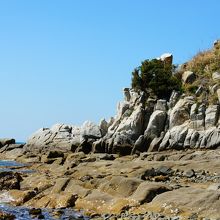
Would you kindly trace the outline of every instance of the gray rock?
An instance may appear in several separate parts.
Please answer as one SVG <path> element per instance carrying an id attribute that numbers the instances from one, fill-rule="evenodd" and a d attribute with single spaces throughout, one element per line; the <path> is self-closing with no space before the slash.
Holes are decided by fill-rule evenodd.
<path id="1" fill-rule="evenodd" d="M 195 73 L 194 73 L 191 71 L 185 71 L 182 76 L 182 79 L 183 83 L 187 84 L 191 84 L 192 83 L 196 80 L 196 76 Z"/>
<path id="2" fill-rule="evenodd" d="M 155 110 L 166 111 L 167 111 L 168 107 L 167 105 L 167 101 L 162 99 L 159 100 L 158 99 L 155 107 Z"/>
<path id="3" fill-rule="evenodd" d="M 100 122 L 99 127 L 100 127 L 101 135 L 104 136 L 105 136 L 108 130 L 108 122 L 104 119 L 103 118 Z"/>
<path id="4" fill-rule="evenodd" d="M 89 144 L 102 137 L 101 131 L 98 125 L 96 125 L 92 122 L 86 121 L 81 127 L 73 126 L 62 124 L 57 124 L 53 126 L 49 129 L 50 128 L 44 128 L 40 129 L 36 132 L 28 139 L 27 143 L 24 148 L 26 152 L 34 152 L 32 153 L 46 152 L 49 150 L 57 150 L 65 152 L 70 151 L 74 151 L 78 148 L 77 147 L 83 144 L 85 145 L 85 142 Z"/>
<path id="5" fill-rule="evenodd" d="M 125 101 L 129 102 L 131 98 L 130 91 L 130 89 L 128 88 L 124 88 L 123 92 L 124 90 L 124 97 Z"/>
<path id="6" fill-rule="evenodd" d="M 159 137 L 161 132 L 164 130 L 166 118 L 167 116 L 166 112 L 158 110 L 157 110 L 153 112 L 150 118 L 147 129 L 145 131 L 145 135 L 148 135 L 152 137 Z"/>
<path id="7" fill-rule="evenodd" d="M 183 124 L 185 122 L 190 119 L 190 111 L 191 107 L 194 103 L 194 98 L 192 97 L 186 97 L 184 98 L 179 100 L 173 108 L 170 113 L 170 120 L 169 125 L 170 123 L 170 128 L 174 127 L 175 126 Z"/>
<path id="8" fill-rule="evenodd" d="M 206 129 L 210 127 L 211 127 L 215 126 L 218 120 L 219 116 L 219 105 L 213 105 L 209 106 L 206 110 L 205 115 L 206 113 L 205 120 L 205 125 Z"/>

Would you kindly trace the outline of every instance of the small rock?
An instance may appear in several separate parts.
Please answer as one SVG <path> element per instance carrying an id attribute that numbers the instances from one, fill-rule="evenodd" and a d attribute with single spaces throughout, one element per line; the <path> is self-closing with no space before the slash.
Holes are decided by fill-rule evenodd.
<path id="1" fill-rule="evenodd" d="M 188 178 L 192 178 L 195 174 L 195 171 L 192 169 L 188 170 L 183 173 L 183 177 L 184 176 Z"/>
<path id="2" fill-rule="evenodd" d="M 39 208 L 35 208 L 37 209 L 33 208 L 29 210 L 29 214 L 32 215 L 41 215 L 42 213 L 41 209 Z"/>

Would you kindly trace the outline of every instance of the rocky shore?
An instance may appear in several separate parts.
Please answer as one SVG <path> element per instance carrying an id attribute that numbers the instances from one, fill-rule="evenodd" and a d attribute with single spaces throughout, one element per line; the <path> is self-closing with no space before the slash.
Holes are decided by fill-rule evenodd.
<path id="1" fill-rule="evenodd" d="M 116 116 L 108 120 L 102 119 L 99 125 L 87 121 L 81 126 L 57 124 L 49 128 L 42 128 L 31 135 L 26 144 L 16 144 L 14 139 L 0 139 L 0 159 L 14 160 L 26 164 L 28 168 L 36 172 L 22 173 L 18 167 L 11 171 L 0 172 L 0 187 L 1 193 L 7 194 L 11 204 L 25 207 L 58 209 L 71 208 L 78 210 L 83 210 L 84 215 L 99 219 L 147 219 L 151 220 L 204 219 L 220 219 L 220 129 L 220 109 L 219 105 L 220 93 L 220 72 L 210 72 L 206 65 L 207 73 L 201 77 L 197 72 L 187 69 L 181 73 L 181 80 L 186 89 L 185 94 L 178 91 L 173 91 L 169 99 L 160 99 L 148 92 L 129 88 L 124 89 L 124 100 L 118 104 Z M 160 57 L 161 62 L 172 64 L 172 54 L 166 54 Z M 219 50 L 219 40 L 214 45 L 213 53 Z M 189 62 L 186 66 L 193 65 Z M 190 93 L 186 91 L 195 91 Z"/>

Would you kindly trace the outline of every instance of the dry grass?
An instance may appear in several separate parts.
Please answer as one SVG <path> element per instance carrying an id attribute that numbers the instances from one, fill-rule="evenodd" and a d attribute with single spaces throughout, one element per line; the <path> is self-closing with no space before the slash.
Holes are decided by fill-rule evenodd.
<path id="1" fill-rule="evenodd" d="M 188 62 L 183 66 L 183 70 L 190 70 L 196 73 L 197 75 L 201 75 L 214 72 L 215 71 L 219 71 L 220 69 L 220 41 L 218 41 L 214 48 L 210 49 L 211 50 L 202 51 L 198 53 Z"/>
<path id="2" fill-rule="evenodd" d="M 196 81 L 195 81 L 191 84 L 184 84 L 183 87 L 183 91 L 188 95 L 194 95 L 198 102 L 206 103 L 207 105 L 210 104 L 215 104 L 219 103 L 218 97 L 216 93 L 214 95 L 209 88 L 213 88 L 211 87 L 216 84 L 220 84 L 220 82 L 212 80 L 212 73 L 216 72 L 216 71 L 220 72 L 220 41 L 218 41 L 213 48 L 205 51 L 201 51 L 195 55 L 192 59 L 183 65 L 182 66 L 178 73 L 180 77 L 181 76 L 183 72 L 188 70 L 193 71 L 196 75 Z M 202 89 L 202 93 L 195 94 L 195 92 L 201 85 Z"/>

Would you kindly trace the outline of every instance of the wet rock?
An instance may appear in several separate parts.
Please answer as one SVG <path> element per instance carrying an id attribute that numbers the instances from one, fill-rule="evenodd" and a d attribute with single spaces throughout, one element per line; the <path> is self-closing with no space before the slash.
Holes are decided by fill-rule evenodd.
<path id="1" fill-rule="evenodd" d="M 20 174 L 18 173 L 13 172 L 9 171 L 10 172 L 0 172 L 0 190 L 5 190 L 16 189 L 20 189 L 20 183 L 22 180 L 22 178 Z"/>
<path id="2" fill-rule="evenodd" d="M 3 220 L 12 220 L 16 219 L 16 216 L 12 214 L 7 213 L 2 211 L 0 211 L 0 219 Z"/>

